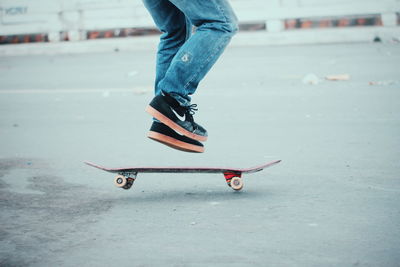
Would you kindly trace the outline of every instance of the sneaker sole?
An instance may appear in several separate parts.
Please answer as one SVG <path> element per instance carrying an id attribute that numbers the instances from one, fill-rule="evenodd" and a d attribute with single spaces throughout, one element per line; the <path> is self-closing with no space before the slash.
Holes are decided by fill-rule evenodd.
<path id="1" fill-rule="evenodd" d="M 172 148 L 183 151 L 188 152 L 199 153 L 203 153 L 204 151 L 204 147 L 201 147 L 183 142 L 162 134 L 156 132 L 150 131 L 148 134 L 148 138 L 166 145 Z"/>
<path id="2" fill-rule="evenodd" d="M 172 129 L 190 138 L 198 141 L 203 142 L 207 141 L 207 136 L 203 136 L 192 133 L 180 126 L 170 119 L 149 105 L 149 106 L 146 107 L 146 112 L 150 114 L 152 116 Z"/>

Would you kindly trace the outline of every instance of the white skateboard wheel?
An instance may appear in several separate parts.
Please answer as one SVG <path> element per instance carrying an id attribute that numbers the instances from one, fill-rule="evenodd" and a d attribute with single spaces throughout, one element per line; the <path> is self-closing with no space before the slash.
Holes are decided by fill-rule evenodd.
<path id="1" fill-rule="evenodd" d="M 242 179 L 238 177 L 234 177 L 233 179 L 232 177 L 230 184 L 232 189 L 236 190 L 237 191 L 241 190 L 242 189 L 244 184 L 243 183 Z"/>
<path id="2" fill-rule="evenodd" d="M 116 186 L 121 188 L 125 186 L 127 183 L 127 178 L 125 176 L 121 175 L 117 175 L 114 179 L 114 182 Z"/>

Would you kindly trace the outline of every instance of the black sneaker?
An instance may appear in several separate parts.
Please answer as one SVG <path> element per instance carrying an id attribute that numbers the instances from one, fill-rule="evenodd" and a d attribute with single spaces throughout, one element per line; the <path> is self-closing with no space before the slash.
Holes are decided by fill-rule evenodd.
<path id="1" fill-rule="evenodd" d="M 149 114 L 175 131 L 192 139 L 203 142 L 207 140 L 208 135 L 206 130 L 201 126 L 194 122 L 193 117 L 195 111 L 197 111 L 195 104 L 185 107 L 186 106 L 181 106 L 177 100 L 171 96 L 167 94 L 161 94 L 153 98 L 146 110 Z"/>
<path id="2" fill-rule="evenodd" d="M 176 149 L 187 152 L 193 152 L 200 153 L 204 152 L 204 147 L 202 143 L 179 134 L 167 126 L 159 122 L 154 121 L 148 134 L 149 138 L 159 142 Z"/>

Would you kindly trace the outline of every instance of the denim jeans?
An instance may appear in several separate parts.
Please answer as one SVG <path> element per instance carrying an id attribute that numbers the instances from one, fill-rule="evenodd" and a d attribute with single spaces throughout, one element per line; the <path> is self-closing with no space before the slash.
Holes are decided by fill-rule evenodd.
<path id="1" fill-rule="evenodd" d="M 200 82 L 211 68 L 223 52 L 232 37 L 238 31 L 238 26 L 237 19 L 228 1 L 229 0 L 142 0 L 150 13 L 156 25 L 162 33 L 160 39 L 157 53 L 156 64 L 155 95 L 165 92 L 173 96 L 184 106 L 190 105 L 191 95 L 195 92 Z M 196 27 L 195 33 L 192 34 L 193 25 Z"/>

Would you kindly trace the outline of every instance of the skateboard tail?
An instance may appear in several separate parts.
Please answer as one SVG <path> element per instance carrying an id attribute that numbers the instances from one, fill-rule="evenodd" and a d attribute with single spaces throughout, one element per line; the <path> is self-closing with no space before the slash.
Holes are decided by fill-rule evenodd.
<path id="1" fill-rule="evenodd" d="M 98 165 L 88 161 L 83 162 L 88 165 L 96 168 L 102 170 L 107 171 L 111 171 L 111 169 Z"/>
<path id="2" fill-rule="evenodd" d="M 259 166 L 251 167 L 253 168 L 241 169 L 242 174 L 243 173 L 253 173 L 261 171 L 266 168 L 270 167 L 277 164 L 281 162 L 281 160 L 277 160 Z"/>

